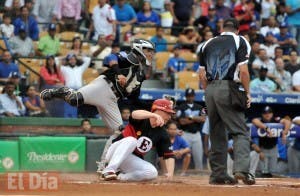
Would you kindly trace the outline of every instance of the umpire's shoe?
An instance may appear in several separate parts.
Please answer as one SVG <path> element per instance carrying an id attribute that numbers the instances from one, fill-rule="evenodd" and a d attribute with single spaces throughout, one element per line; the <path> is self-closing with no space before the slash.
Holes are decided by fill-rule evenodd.
<path id="1" fill-rule="evenodd" d="M 235 175 L 234 176 L 236 180 L 242 180 L 244 184 L 248 185 L 252 185 L 256 183 L 255 178 L 251 173 L 245 172 L 237 172 L 233 174 Z"/>
<path id="2" fill-rule="evenodd" d="M 73 90 L 71 88 L 65 87 L 61 87 L 59 88 L 51 89 L 47 89 L 43 90 L 40 94 L 41 99 L 46 100 L 44 101 L 49 101 L 53 99 L 54 98 L 58 98 L 65 99 L 66 96 L 72 93 Z"/>
<path id="3" fill-rule="evenodd" d="M 234 178 L 233 178 L 228 175 L 224 176 L 216 177 L 210 177 L 209 184 L 216 185 L 234 185 L 238 183 L 238 181 Z"/>
<path id="4" fill-rule="evenodd" d="M 117 174 L 113 172 L 104 172 L 106 173 L 102 173 L 104 174 L 102 175 L 104 180 L 106 181 L 117 180 Z"/>

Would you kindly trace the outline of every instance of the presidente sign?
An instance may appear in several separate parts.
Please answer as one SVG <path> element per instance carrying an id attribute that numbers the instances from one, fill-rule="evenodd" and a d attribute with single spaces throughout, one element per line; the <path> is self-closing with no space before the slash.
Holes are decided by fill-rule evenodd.
<path id="1" fill-rule="evenodd" d="M 85 170 L 86 144 L 86 137 L 19 137 L 20 147 L 20 166 L 22 170 L 33 171 L 72 171 L 76 172 Z"/>

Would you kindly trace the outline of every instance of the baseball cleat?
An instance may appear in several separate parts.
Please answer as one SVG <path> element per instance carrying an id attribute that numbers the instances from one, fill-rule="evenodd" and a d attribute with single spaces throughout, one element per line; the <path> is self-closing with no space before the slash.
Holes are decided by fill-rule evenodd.
<path id="1" fill-rule="evenodd" d="M 227 175 L 227 176 L 220 177 L 214 178 L 210 178 L 209 183 L 209 184 L 216 185 L 234 185 L 238 183 L 238 181 L 234 178 L 231 177 Z"/>
<path id="2" fill-rule="evenodd" d="M 65 99 L 66 96 L 71 94 L 73 90 L 67 87 L 59 87 L 61 88 L 51 89 L 47 89 L 43 90 L 40 94 L 40 96 L 43 100 L 48 101 L 52 100 L 54 98 L 58 98 Z"/>
<path id="3" fill-rule="evenodd" d="M 238 180 L 242 180 L 244 184 L 248 185 L 252 185 L 255 184 L 255 177 L 250 173 L 240 172 L 236 172 L 234 175 L 235 179 Z"/>
<path id="4" fill-rule="evenodd" d="M 103 173 L 103 177 L 105 181 L 117 180 L 117 176 L 116 173 L 112 172 L 105 172 L 107 173 Z"/>

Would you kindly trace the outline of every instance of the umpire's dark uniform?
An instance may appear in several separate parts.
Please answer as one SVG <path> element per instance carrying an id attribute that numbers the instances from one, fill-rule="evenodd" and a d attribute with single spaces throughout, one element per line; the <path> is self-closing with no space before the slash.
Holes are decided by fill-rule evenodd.
<path id="1" fill-rule="evenodd" d="M 246 64 L 248 60 L 249 54 L 251 49 L 249 44 L 245 38 L 237 35 L 232 32 L 224 32 L 220 35 L 207 41 L 202 47 L 199 54 L 200 65 L 200 69 L 205 68 L 207 81 L 207 87 L 205 93 L 205 100 L 207 107 L 210 126 L 210 134 L 211 146 L 210 161 L 212 172 L 210 178 L 210 183 L 218 183 L 217 179 L 226 179 L 220 182 L 220 184 L 227 184 L 226 180 L 228 176 L 227 171 L 227 136 L 228 132 L 233 136 L 234 142 L 234 154 L 235 158 L 233 172 L 241 172 L 247 174 L 249 171 L 249 149 L 250 135 L 245 122 L 245 116 L 244 112 L 238 111 L 232 107 L 230 94 L 229 83 L 239 79 L 239 65 Z M 234 28 L 238 29 L 238 25 Z"/>

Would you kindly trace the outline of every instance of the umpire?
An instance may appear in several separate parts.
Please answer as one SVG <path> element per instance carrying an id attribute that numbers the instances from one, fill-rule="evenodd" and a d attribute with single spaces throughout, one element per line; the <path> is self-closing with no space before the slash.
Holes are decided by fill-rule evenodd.
<path id="1" fill-rule="evenodd" d="M 210 163 L 212 171 L 209 182 L 211 184 L 237 184 L 239 179 L 248 185 L 255 184 L 255 179 L 253 175 L 249 173 L 250 139 L 250 134 L 245 121 L 245 110 L 250 107 L 251 99 L 249 89 L 249 80 L 250 80 L 247 63 L 251 48 L 247 40 L 243 37 L 238 35 L 239 24 L 237 20 L 231 18 L 224 21 L 223 32 L 220 36 L 210 39 L 203 45 L 199 52 L 200 68 L 199 74 L 200 80 L 205 90 L 205 98 L 208 111 L 209 122 L 211 126 L 211 135 L 210 133 L 211 144 Z M 228 132 L 232 135 L 234 142 L 234 152 L 235 160 L 233 168 L 234 178 L 230 177 L 227 173 L 227 138 Z"/>

